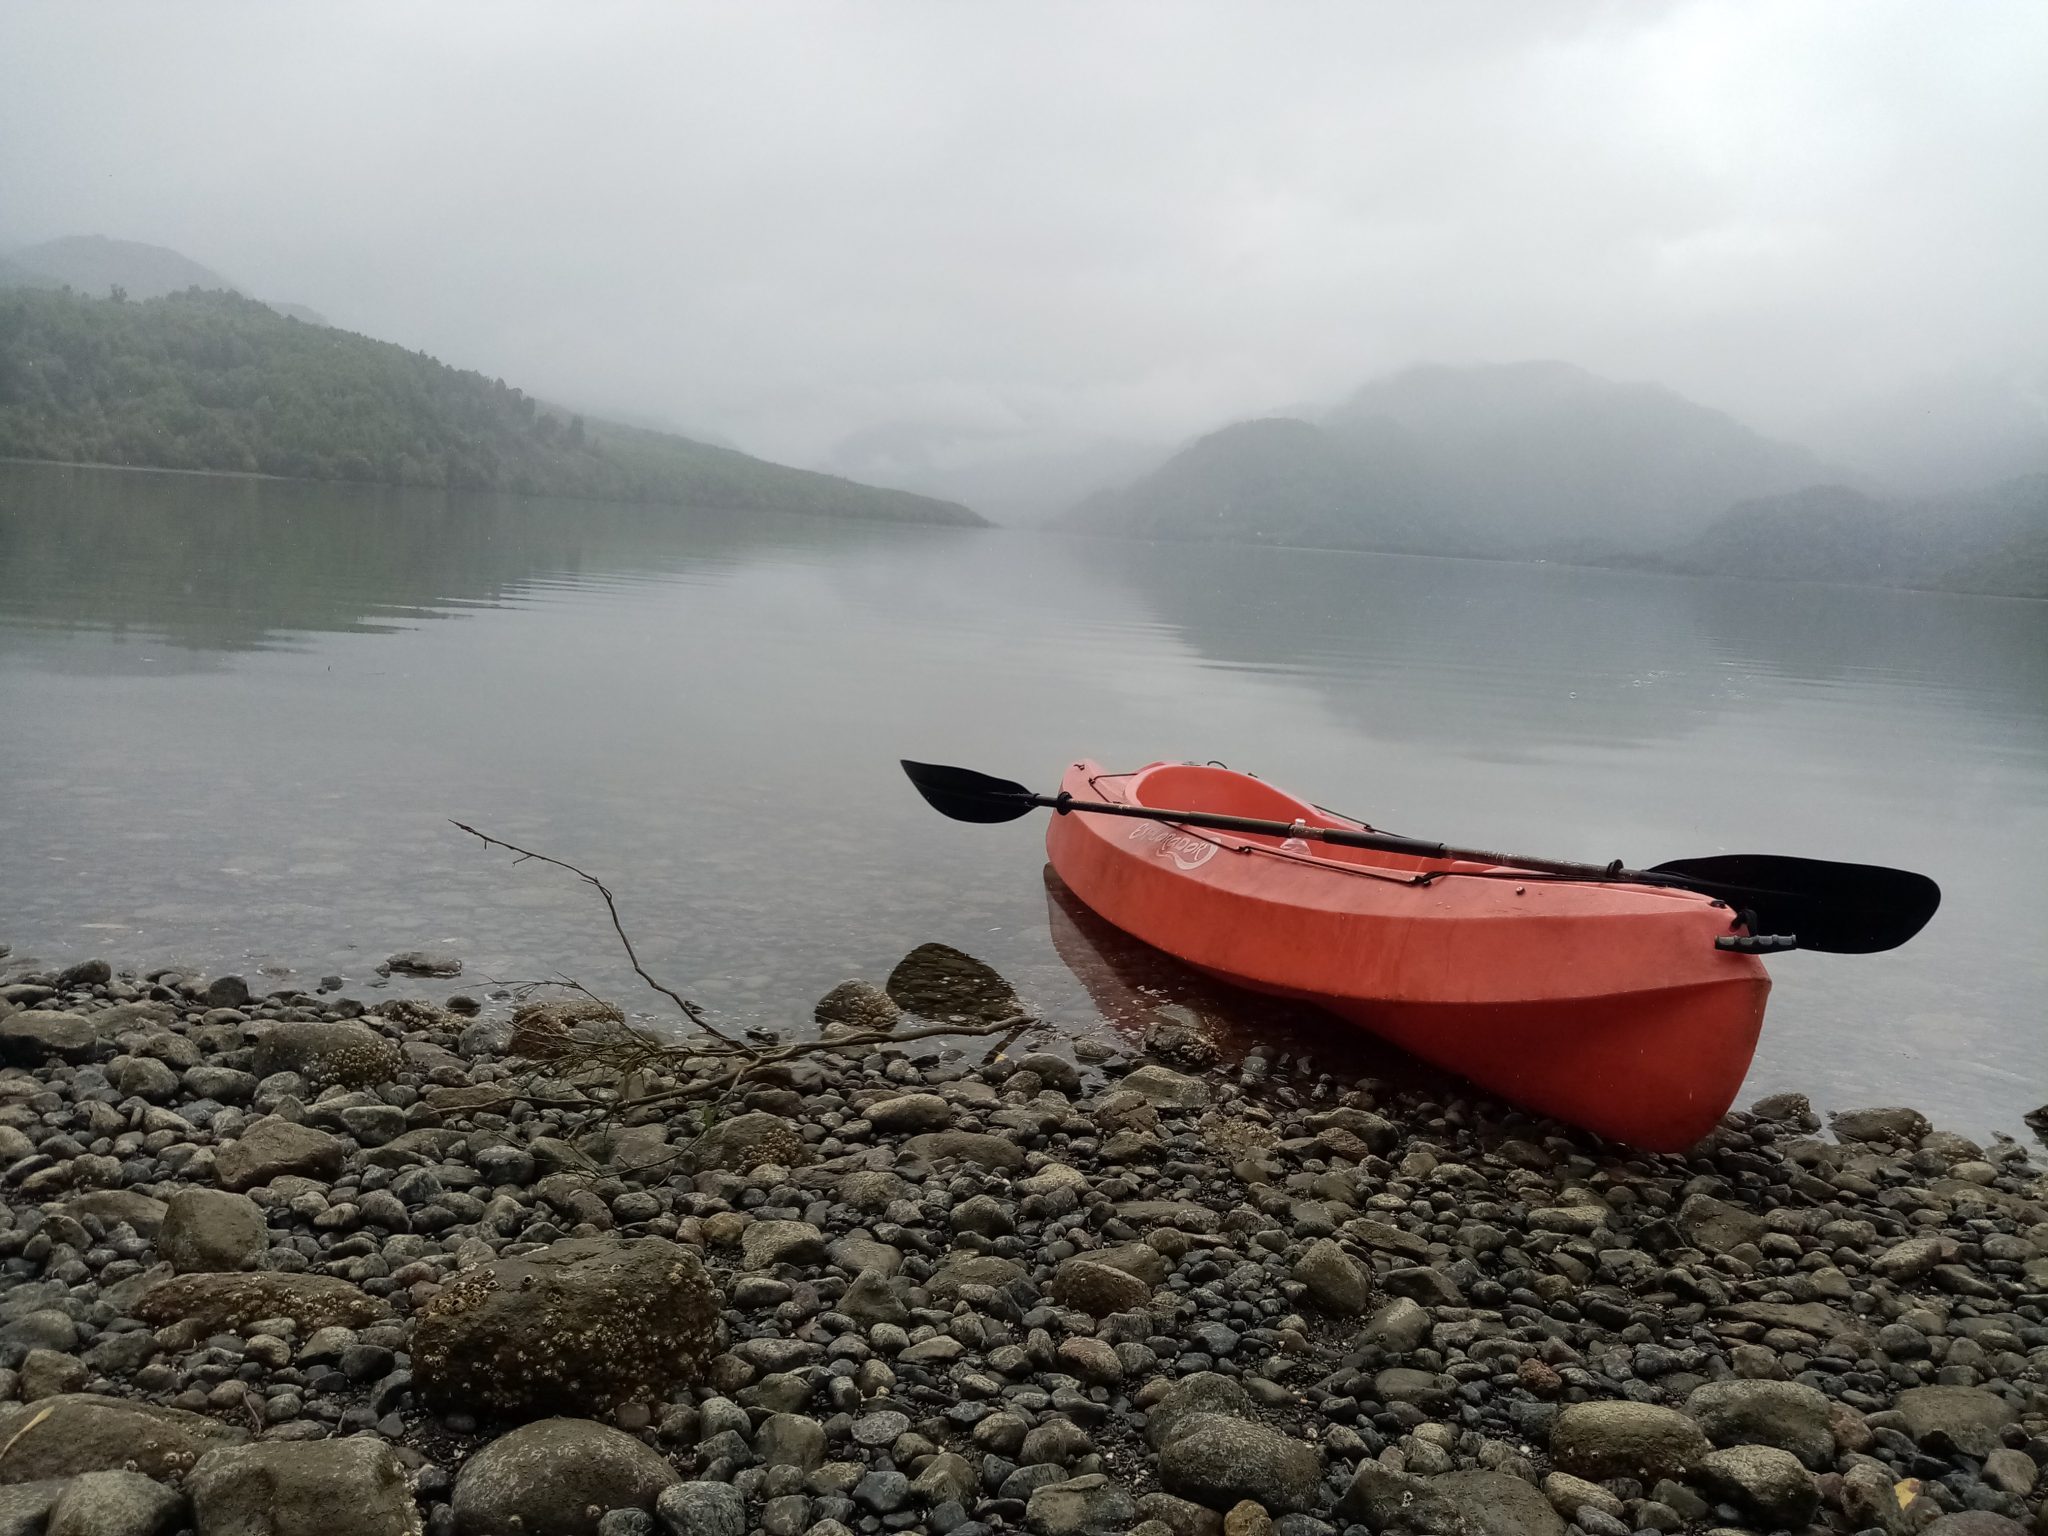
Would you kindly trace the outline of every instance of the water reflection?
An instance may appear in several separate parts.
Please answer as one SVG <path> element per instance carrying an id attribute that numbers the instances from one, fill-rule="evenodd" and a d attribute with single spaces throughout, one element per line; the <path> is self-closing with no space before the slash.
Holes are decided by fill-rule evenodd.
<path id="1" fill-rule="evenodd" d="M 928 538 L 932 532 L 822 519 L 244 478 L 115 472 L 67 466 L 0 464 L 0 573 L 8 586 L 0 648 L 24 645 L 31 631 L 54 628 L 162 643 L 186 652 L 240 652 L 297 647 L 307 634 L 384 631 L 473 608 L 498 606 L 535 587 L 667 578 L 694 570 L 723 571 L 765 550 L 782 556 Z"/>
<path id="2" fill-rule="evenodd" d="M 1341 1079 L 1369 1078 L 1395 1089 L 1415 1089 L 1435 1098 L 1472 1091 L 1453 1078 L 1365 1032 L 1309 1006 L 1229 987 L 1124 933 L 1086 907 L 1048 865 L 1042 870 L 1051 947 L 1091 999 L 1099 1016 L 1132 1052 L 1148 1052 L 1188 1068 L 1241 1063 L 1252 1053 L 1291 1057 L 1306 1070 L 1329 1071 Z"/>
<path id="3" fill-rule="evenodd" d="M 1135 599 L 1220 670 L 1268 674 L 1310 686 L 1337 717 L 1379 738 L 1451 744 L 1473 750 L 1475 703 L 1483 708 L 1487 755 L 1512 763 L 1560 742 L 1639 746 L 1689 735 L 1713 718 L 1749 707 L 1746 669 L 1815 682 L 1874 675 L 1978 694 L 2038 725 L 2048 701 L 2048 604 L 1863 589 L 1696 580 L 1554 566 L 1212 545 L 1162 546 L 1123 541 L 1075 541 L 1075 556 L 1125 582 Z"/>

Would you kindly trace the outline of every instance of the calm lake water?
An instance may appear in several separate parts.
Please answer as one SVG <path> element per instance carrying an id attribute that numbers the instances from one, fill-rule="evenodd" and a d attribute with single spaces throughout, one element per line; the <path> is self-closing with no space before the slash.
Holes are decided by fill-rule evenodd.
<path id="1" fill-rule="evenodd" d="M 847 975 L 881 981 L 906 950 L 938 940 L 995 965 L 1033 1005 L 1075 1028 L 1179 996 L 1230 1008 L 1062 907 L 1044 879 L 1040 823 L 962 827 L 925 810 L 895 768 L 899 756 L 960 763 L 1052 788 L 1065 760 L 1221 759 L 1402 832 L 1546 855 L 1644 863 L 1718 851 L 1780 851 L 1925 869 L 1948 895 L 1928 933 L 1888 956 L 1784 956 L 1750 1090 L 1803 1089 L 1824 1105 L 1909 1101 L 1957 1130 L 2020 1132 L 2019 1115 L 2048 1098 L 2048 604 L 1323 552 L 1185 547 L 0 464 L 0 937 L 20 955 L 190 964 L 308 986 L 331 970 L 361 989 L 392 950 L 441 948 L 465 960 L 464 990 L 562 972 L 637 1002 L 599 904 L 568 875 L 480 848 L 449 817 L 582 865 L 612 882 L 651 969 L 734 1021 L 801 1028 L 817 995 Z"/>

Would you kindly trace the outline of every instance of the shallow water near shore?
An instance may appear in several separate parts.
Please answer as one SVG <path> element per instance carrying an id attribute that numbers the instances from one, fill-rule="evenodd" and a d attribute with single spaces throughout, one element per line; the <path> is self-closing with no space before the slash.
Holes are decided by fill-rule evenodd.
<path id="1" fill-rule="evenodd" d="M 1038 823 L 972 828 L 938 820 L 900 779 L 897 757 L 957 762 L 1050 787 L 1067 757 L 1222 759 L 1401 832 L 1556 856 L 1639 861 L 1757 849 L 1907 866 L 1940 879 L 1948 899 L 1926 935 L 1889 956 L 1783 958 L 1750 1092 L 1798 1087 L 1826 1106 L 1907 1101 L 1958 1131 L 2012 1130 L 2047 1094 L 2048 605 L 1856 589 L 1691 581 L 1574 569 L 1297 551 L 1202 548 L 0 464 L 0 937 L 20 955 L 152 959 L 307 986 L 331 970 L 362 995 L 391 951 L 441 948 L 465 960 L 464 991 L 559 971 L 639 1004 L 601 905 L 569 875 L 484 849 L 448 824 L 453 816 L 603 875 L 652 970 L 736 1022 L 806 1029 L 811 1001 L 842 976 L 879 980 L 916 944 L 943 941 L 994 965 L 1032 1006 L 1077 1029 L 1184 995 L 1219 1006 L 1181 974 L 1061 915 L 1044 879 Z"/>

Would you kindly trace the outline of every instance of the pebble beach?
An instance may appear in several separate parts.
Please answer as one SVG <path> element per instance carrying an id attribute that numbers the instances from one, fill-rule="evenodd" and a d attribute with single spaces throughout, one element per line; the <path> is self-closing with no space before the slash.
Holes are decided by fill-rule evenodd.
<path id="1" fill-rule="evenodd" d="M 2021 1143 L 1976 1144 L 1896 1105 L 1817 1116 L 1796 1093 L 1756 1102 L 1684 1157 L 1641 1154 L 1488 1101 L 1346 1076 L 1270 1053 L 1199 1066 L 1176 1041 L 1040 1036 L 879 1039 L 766 1065 L 707 1108 L 658 1071 L 632 1074 L 601 1124 L 576 1107 L 549 1038 L 599 1036 L 612 1024 L 594 1003 L 454 995 L 440 1001 L 255 990 L 242 978 L 0 958 L 0 1536 L 868 1536 L 891 1531 L 1049 1536 L 1552 1536 L 1728 1530 L 1995 1536 L 2048 1529 L 2037 1472 L 2048 1455 L 2048 1177 Z M 877 986 L 847 981 L 786 1034 L 927 1030 Z"/>

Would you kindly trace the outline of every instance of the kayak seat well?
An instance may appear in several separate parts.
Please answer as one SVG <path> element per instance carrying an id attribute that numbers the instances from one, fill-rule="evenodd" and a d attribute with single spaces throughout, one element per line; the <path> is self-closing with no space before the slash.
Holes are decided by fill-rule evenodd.
<path id="1" fill-rule="evenodd" d="M 1265 782 L 1230 770 L 1194 764 L 1163 764 L 1140 771 L 1125 783 L 1125 794 L 1132 803 L 1153 807 L 1292 822 L 1299 820 L 1312 827 L 1355 830 L 1359 824 L 1329 814 Z M 1290 849 L 1327 862 L 1364 865 L 1400 871 L 1450 868 L 1450 861 L 1310 842 Z M 1231 832 L 1203 834 L 1229 841 L 1281 847 L 1288 841 L 1280 836 Z"/>

